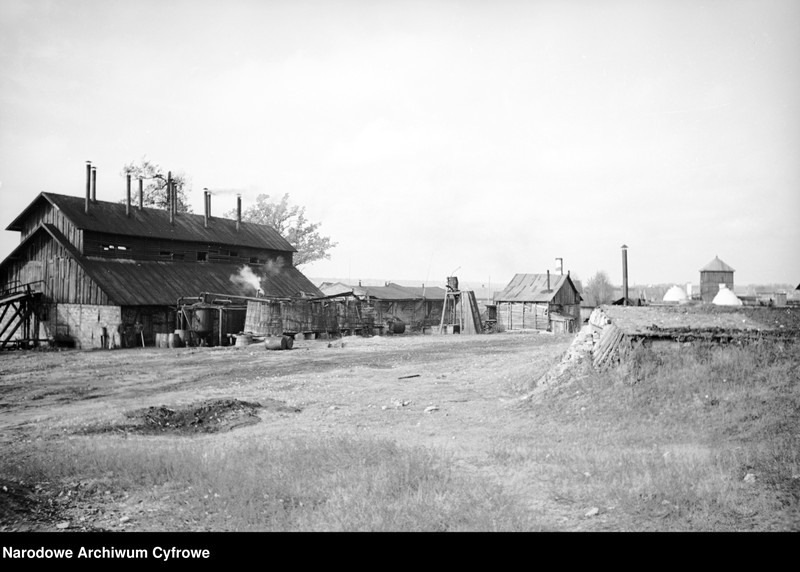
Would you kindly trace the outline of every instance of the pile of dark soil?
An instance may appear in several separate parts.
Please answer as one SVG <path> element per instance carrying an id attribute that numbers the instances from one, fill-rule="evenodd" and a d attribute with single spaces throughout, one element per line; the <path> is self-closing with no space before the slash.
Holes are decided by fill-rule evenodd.
<path id="1" fill-rule="evenodd" d="M 163 406 L 151 407 L 130 412 L 126 416 L 135 422 L 123 428 L 127 431 L 146 434 L 169 433 L 210 433 L 231 430 L 235 428 L 254 424 L 260 421 L 257 412 L 265 407 L 274 410 L 296 411 L 277 401 L 266 405 L 255 402 L 249 402 L 232 399 L 216 399 L 174 408 Z"/>
<path id="2" fill-rule="evenodd" d="M 5 478 L 0 478 L 0 531 L 5 531 L 10 525 L 12 530 L 23 531 L 36 531 L 41 523 L 51 523 L 58 518 L 58 510 L 52 499 L 44 499 L 31 486 L 22 484 Z"/>

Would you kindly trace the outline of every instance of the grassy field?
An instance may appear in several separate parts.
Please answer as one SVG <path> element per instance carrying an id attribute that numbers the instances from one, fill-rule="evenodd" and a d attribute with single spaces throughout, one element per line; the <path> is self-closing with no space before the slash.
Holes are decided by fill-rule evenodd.
<path id="1" fill-rule="evenodd" d="M 763 342 L 745 346 L 686 346 L 660 353 L 640 346 L 629 353 L 617 367 L 602 373 L 588 371 L 529 400 L 522 399 L 564 346 L 564 339 L 536 341 L 541 364 L 530 365 L 531 347 L 498 333 L 493 351 L 503 357 L 503 375 L 468 364 L 460 371 L 454 363 L 431 378 L 442 385 L 460 374 L 457 396 L 470 394 L 465 388 L 479 387 L 481 394 L 470 398 L 475 410 L 454 409 L 420 432 L 436 413 L 410 410 L 413 406 L 375 407 L 373 394 L 359 401 L 357 386 L 330 385 L 360 405 L 364 420 L 339 431 L 341 421 L 322 426 L 343 407 L 320 402 L 301 427 L 286 414 L 269 425 L 207 436 L 148 436 L 113 430 L 99 434 L 78 433 L 60 421 L 47 432 L 5 444 L 0 474 L 4 485 L 21 494 L 3 496 L 0 524 L 6 530 L 48 530 L 62 520 L 72 529 L 95 530 L 113 529 L 163 531 L 504 531 L 612 530 L 619 531 L 800 531 L 800 356 L 796 345 Z M 392 375 L 423 370 L 424 357 L 388 349 L 399 363 Z M 341 380 L 359 376 L 360 369 L 344 366 Z M 451 436 L 470 443 L 461 448 L 446 445 Z M 471 355 L 482 346 L 463 345 L 464 355 Z M 380 364 L 369 360 L 370 371 L 381 373 Z M 293 373 L 292 384 L 304 385 L 303 378 Z M 247 388 L 258 379 L 251 376 L 241 382 Z M 431 355 L 431 363 L 443 364 L 443 357 Z"/>

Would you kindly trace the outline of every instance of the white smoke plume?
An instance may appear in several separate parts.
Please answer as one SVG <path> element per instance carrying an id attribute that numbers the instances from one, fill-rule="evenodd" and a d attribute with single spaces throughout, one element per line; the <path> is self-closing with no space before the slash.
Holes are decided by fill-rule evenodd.
<path id="1" fill-rule="evenodd" d="M 268 260 L 263 266 L 263 271 L 260 277 L 249 266 L 245 265 L 240 268 L 237 274 L 230 276 L 230 280 L 238 286 L 246 290 L 248 294 L 253 296 L 262 295 L 265 293 L 263 281 L 271 276 L 277 276 L 282 272 L 285 263 L 283 257 L 279 257 L 274 260 Z"/>
<path id="2" fill-rule="evenodd" d="M 245 265 L 240 268 L 237 274 L 230 276 L 230 279 L 234 284 L 247 290 L 253 290 L 248 292 L 249 295 L 256 295 L 260 292 L 262 292 L 260 277 L 255 274 L 250 267 Z"/>
<path id="3" fill-rule="evenodd" d="M 284 265 L 284 261 L 283 257 L 279 257 L 275 260 L 268 260 L 264 266 L 264 270 L 266 274 L 271 275 L 277 275 L 281 273 Z"/>

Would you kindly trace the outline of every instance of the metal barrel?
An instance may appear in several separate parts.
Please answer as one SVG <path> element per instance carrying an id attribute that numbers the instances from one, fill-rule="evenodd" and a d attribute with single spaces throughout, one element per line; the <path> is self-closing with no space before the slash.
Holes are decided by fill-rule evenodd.
<path id="1" fill-rule="evenodd" d="M 269 350 L 283 350 L 288 349 L 288 343 L 285 335 L 278 337 L 268 337 L 265 341 L 265 348 Z"/>

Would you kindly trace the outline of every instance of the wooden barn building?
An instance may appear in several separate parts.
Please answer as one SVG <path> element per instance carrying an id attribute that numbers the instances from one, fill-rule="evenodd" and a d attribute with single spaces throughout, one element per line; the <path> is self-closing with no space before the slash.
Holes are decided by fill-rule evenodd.
<path id="1" fill-rule="evenodd" d="M 704 303 L 711 303 L 719 291 L 721 284 L 725 284 L 728 290 L 734 292 L 734 279 L 733 277 L 735 270 L 717 257 L 700 270 L 700 278 L 701 298 Z"/>
<path id="2" fill-rule="evenodd" d="M 90 197 L 87 184 L 87 197 L 83 198 L 42 192 L 6 229 L 22 233 L 20 245 L 0 264 L 0 342 L 4 347 L 25 338 L 28 343 L 47 340 L 81 348 L 153 345 L 157 333 L 170 333 L 176 330 L 180 300 L 212 292 L 226 296 L 255 296 L 258 291 L 251 278 L 255 275 L 263 296 L 284 298 L 321 296 L 321 292 L 293 266 L 294 248 L 272 227 L 210 216 L 210 195 L 206 195 L 206 209 L 204 216 L 142 206 L 141 190 L 138 209 L 127 203 L 98 201 Z M 213 327 L 221 333 L 217 341 L 223 342 L 222 333 L 238 333 L 244 325 L 244 309 L 239 314 L 219 312 Z M 244 268 L 252 271 L 250 284 L 240 277 Z"/>
<path id="3" fill-rule="evenodd" d="M 580 307 L 581 297 L 569 275 L 553 275 L 548 274 L 516 274 L 507 287 L 494 298 L 497 308 L 497 318 L 507 330 L 532 329 L 563 333 L 576 332 L 582 324 Z"/>

